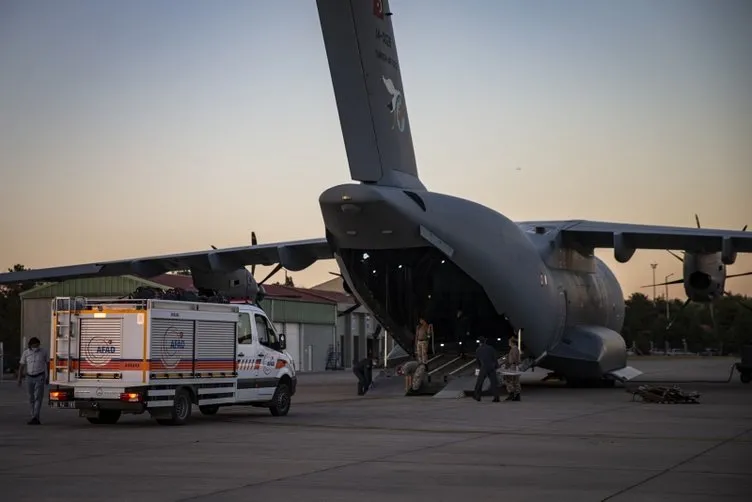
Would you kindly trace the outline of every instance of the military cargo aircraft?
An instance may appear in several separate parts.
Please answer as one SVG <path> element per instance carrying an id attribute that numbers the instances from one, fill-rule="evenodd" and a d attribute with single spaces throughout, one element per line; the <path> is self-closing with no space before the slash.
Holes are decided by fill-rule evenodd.
<path id="1" fill-rule="evenodd" d="M 234 297 L 256 299 L 263 290 L 245 266 L 278 264 L 276 269 L 301 270 L 319 260 L 335 258 L 349 291 L 370 310 L 404 350 L 412 352 L 414 327 L 419 316 L 428 316 L 436 328 L 435 339 L 449 346 L 451 328 L 447 327 L 458 308 L 470 313 L 474 330 L 481 333 L 523 331 L 525 350 L 540 365 L 573 382 L 595 382 L 615 376 L 625 380 L 638 373 L 627 366 L 627 349 L 621 334 L 625 309 L 623 291 L 611 270 L 593 252 L 599 248 L 611 248 L 618 263 L 627 263 L 638 249 L 683 250 L 685 290 L 698 300 L 723 292 L 727 265 L 734 264 L 738 253 L 752 252 L 752 235 L 742 231 L 657 226 L 574 220 L 516 222 L 479 203 L 428 190 L 419 177 L 413 146 L 409 116 L 388 0 L 317 0 L 318 10 L 352 182 L 325 189 L 319 200 L 325 226 L 324 238 L 275 243 L 44 269 L 0 275 L 0 284 L 24 281 L 59 281 L 73 278 L 130 274 L 149 278 L 170 270 L 191 269 L 196 287 Z"/>

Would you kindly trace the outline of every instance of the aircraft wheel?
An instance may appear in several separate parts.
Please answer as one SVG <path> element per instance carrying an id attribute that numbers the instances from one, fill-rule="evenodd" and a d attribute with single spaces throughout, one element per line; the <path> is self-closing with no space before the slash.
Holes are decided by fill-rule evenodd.
<path id="1" fill-rule="evenodd" d="M 750 383 L 751 380 L 752 382 L 752 374 L 748 373 L 750 372 L 740 373 L 740 378 L 741 382 L 746 384 Z"/>
<path id="2" fill-rule="evenodd" d="M 605 388 L 614 388 L 616 381 L 610 378 L 604 378 L 601 383 L 601 386 Z"/>

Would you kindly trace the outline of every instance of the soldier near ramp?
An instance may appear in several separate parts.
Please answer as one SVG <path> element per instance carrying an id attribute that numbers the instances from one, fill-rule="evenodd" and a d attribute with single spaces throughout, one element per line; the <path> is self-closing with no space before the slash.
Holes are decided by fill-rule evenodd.
<path id="1" fill-rule="evenodd" d="M 496 351 L 487 342 L 486 337 L 480 337 L 480 345 L 476 351 L 476 356 L 480 369 L 476 381 L 473 398 L 477 401 L 481 402 L 481 396 L 483 384 L 488 377 L 493 397 L 493 402 L 500 402 L 499 389 L 496 371 L 498 367 L 498 363 Z"/>
<path id="2" fill-rule="evenodd" d="M 419 364 L 428 364 L 428 338 L 431 334 L 432 328 L 427 322 L 424 317 L 421 317 L 415 333 L 416 353 L 416 359 Z"/>
<path id="3" fill-rule="evenodd" d="M 354 359 L 352 371 L 358 379 L 357 395 L 361 396 L 366 394 L 371 384 L 372 378 L 372 362 L 369 356 L 359 361 Z"/>
<path id="4" fill-rule="evenodd" d="M 520 375 L 504 375 L 503 379 L 508 395 L 505 401 L 521 401 L 521 392 Z M 520 352 L 517 346 L 517 341 L 516 337 L 510 337 L 509 340 L 510 349 L 504 366 L 506 370 L 517 371 L 521 360 Z"/>

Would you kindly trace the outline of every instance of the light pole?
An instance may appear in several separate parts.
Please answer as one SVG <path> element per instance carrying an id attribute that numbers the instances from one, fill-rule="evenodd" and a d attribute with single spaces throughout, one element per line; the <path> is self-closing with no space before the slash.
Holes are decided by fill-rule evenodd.
<path id="1" fill-rule="evenodd" d="M 656 299 L 656 280 L 655 275 L 656 273 L 656 269 L 658 265 L 657 263 L 651 263 L 650 265 L 652 269 L 653 275 L 653 301 L 657 300 Z"/>
<path id="2" fill-rule="evenodd" d="M 675 274 L 673 273 L 666 275 L 664 280 L 665 290 L 666 314 L 667 322 L 669 322 L 669 317 L 670 313 L 669 309 L 668 284 L 668 279 Z"/>

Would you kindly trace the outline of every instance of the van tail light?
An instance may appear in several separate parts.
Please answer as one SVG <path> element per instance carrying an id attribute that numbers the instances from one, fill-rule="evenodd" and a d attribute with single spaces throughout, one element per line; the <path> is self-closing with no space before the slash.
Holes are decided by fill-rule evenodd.
<path id="1" fill-rule="evenodd" d="M 73 397 L 71 391 L 61 390 L 53 390 L 49 392 L 49 397 L 50 401 L 70 401 Z"/>
<path id="2" fill-rule="evenodd" d="M 142 394 L 137 392 L 125 392 L 120 394 L 120 400 L 124 402 L 134 403 L 138 403 L 142 402 Z"/>

